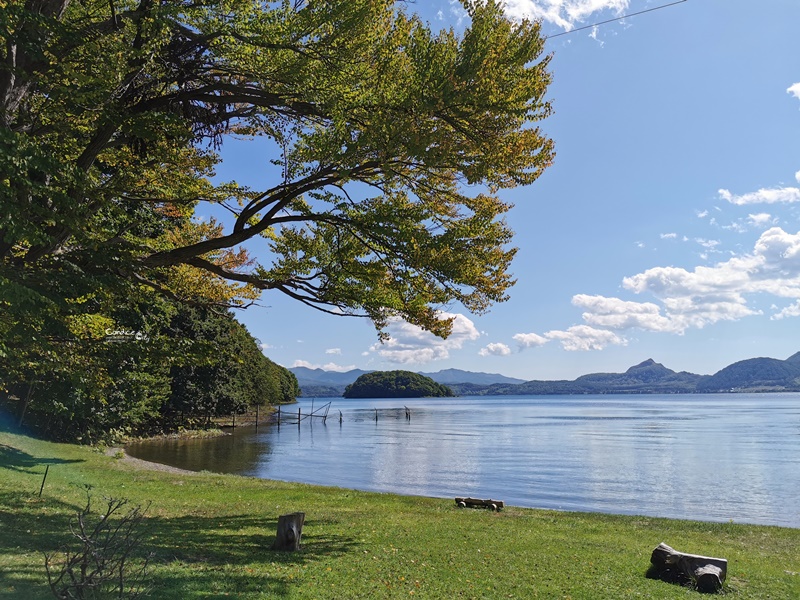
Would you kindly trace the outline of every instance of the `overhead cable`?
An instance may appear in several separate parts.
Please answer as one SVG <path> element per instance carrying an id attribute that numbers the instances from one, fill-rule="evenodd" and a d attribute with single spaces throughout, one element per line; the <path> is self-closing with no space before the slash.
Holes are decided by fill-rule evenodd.
<path id="1" fill-rule="evenodd" d="M 596 27 L 605 24 L 621 20 L 627 18 L 658 10 L 686 2 L 688 0 L 677 0 L 677 1 L 651 8 L 617 17 L 581 27 L 545 37 L 545 40 L 573 33 L 583 30 Z"/>

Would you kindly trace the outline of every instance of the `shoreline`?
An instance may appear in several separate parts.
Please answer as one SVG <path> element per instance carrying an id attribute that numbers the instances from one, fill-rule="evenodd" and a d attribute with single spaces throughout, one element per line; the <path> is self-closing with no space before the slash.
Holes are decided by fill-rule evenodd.
<path id="1" fill-rule="evenodd" d="M 451 499 L 361 491 L 345 488 L 182 470 L 130 457 L 118 446 L 106 449 L 48 442 L 0 430 L 0 468 L 3 472 L 0 526 L 6 534 L 0 556 L 5 577 L 0 578 L 0 594 L 42 600 L 51 597 L 40 557 L 68 535 L 69 523 L 87 502 L 85 490 L 92 489 L 95 498 L 116 498 L 149 511 L 142 550 L 157 557 L 146 577 L 160 599 L 172 600 L 209 595 L 259 599 L 336 600 L 343 598 L 429 598 L 594 598 L 611 599 L 641 597 L 685 600 L 687 589 L 645 576 L 653 549 L 662 541 L 682 552 L 726 558 L 730 565 L 723 591 L 742 600 L 800 597 L 800 570 L 797 555 L 800 530 L 783 527 L 529 508 L 508 505 L 500 512 L 456 508 Z M 300 552 L 289 556 L 271 549 L 280 516 L 299 512 L 307 515 Z"/>
<path id="2" fill-rule="evenodd" d="M 183 469 L 160 463 L 145 460 L 134 457 L 128 454 L 124 447 L 115 446 L 105 450 L 104 454 L 117 460 L 122 463 L 136 468 L 176 474 L 197 475 L 201 472 Z"/>

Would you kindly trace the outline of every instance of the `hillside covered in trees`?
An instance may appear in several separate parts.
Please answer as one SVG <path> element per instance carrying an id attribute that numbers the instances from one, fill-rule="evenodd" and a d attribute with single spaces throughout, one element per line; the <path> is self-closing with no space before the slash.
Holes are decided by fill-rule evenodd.
<path id="1" fill-rule="evenodd" d="M 430 378 L 408 371 L 396 370 L 394 371 L 376 371 L 359 376 L 355 382 L 347 386 L 343 395 L 347 398 L 406 398 L 429 397 L 450 397 L 455 395 L 447 386 L 440 384 Z"/>
<path id="2" fill-rule="evenodd" d="M 65 344 L 59 367 L 40 374 L 35 372 L 36 362 L 0 361 L 0 411 L 6 412 L 21 426 L 48 438 L 69 441 L 92 442 L 208 425 L 214 417 L 243 412 L 256 406 L 293 402 L 300 391 L 294 374 L 264 356 L 257 342 L 230 311 L 167 304 L 159 306 L 164 311 L 158 324 L 142 322 L 127 328 L 108 328 L 72 345 Z M 29 357 L 37 347 L 29 343 L 28 353 L 20 352 L 17 357 Z M 130 324 L 131 315 L 117 315 Z"/>
<path id="3" fill-rule="evenodd" d="M 724 368 L 713 375 L 699 375 L 683 371 L 676 372 L 651 359 L 631 367 L 622 373 L 598 373 L 585 375 L 573 380 L 534 380 L 519 384 L 497 384 L 486 386 L 471 384 L 452 384 L 454 391 L 461 395 L 536 395 L 587 394 L 660 394 L 774 392 L 800 392 L 800 351 L 785 360 L 766 358 L 756 358 L 740 361 Z"/>

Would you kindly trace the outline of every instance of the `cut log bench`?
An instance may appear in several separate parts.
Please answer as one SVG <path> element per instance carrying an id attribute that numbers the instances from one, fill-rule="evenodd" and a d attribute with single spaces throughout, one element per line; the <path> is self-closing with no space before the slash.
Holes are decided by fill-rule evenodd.
<path id="1" fill-rule="evenodd" d="M 496 500 L 488 499 L 485 500 L 481 499 L 456 497 L 455 500 L 456 505 L 460 508 L 487 508 L 494 511 L 498 511 L 504 508 L 504 502 Z"/>
<path id="2" fill-rule="evenodd" d="M 727 560 L 723 558 L 715 558 L 678 552 L 662 542 L 653 550 L 651 558 L 652 566 L 648 576 L 673 583 L 684 584 L 692 584 L 699 591 L 709 593 L 720 591 L 725 580 L 727 572 Z"/>

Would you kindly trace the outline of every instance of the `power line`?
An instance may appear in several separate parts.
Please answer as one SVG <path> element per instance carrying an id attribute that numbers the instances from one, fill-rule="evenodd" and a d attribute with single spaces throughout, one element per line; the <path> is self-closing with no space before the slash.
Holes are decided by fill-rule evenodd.
<path id="1" fill-rule="evenodd" d="M 573 33 L 605 24 L 621 20 L 630 17 L 635 16 L 673 6 L 688 1 L 686 0 L 679 0 L 663 5 L 628 14 L 615 18 L 606 20 L 589 25 L 545 37 L 545 40 Z"/>

